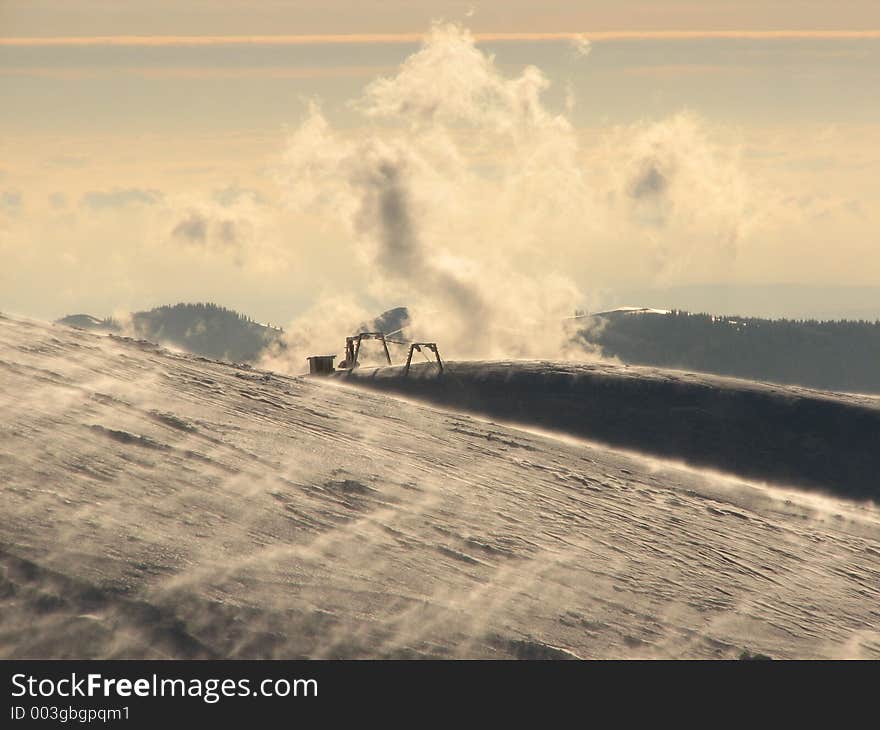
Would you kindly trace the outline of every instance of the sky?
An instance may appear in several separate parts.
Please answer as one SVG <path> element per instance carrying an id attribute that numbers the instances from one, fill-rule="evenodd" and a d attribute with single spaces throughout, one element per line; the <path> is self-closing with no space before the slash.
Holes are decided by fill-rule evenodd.
<path id="1" fill-rule="evenodd" d="M 425 311 L 479 309 L 490 320 L 506 312 L 517 317 L 626 303 L 769 315 L 880 316 L 880 260 L 877 237 L 880 192 L 880 4 L 874 2 L 755 1 L 431 2 L 77 0 L 0 0 L 0 310 L 47 319 L 79 311 L 104 316 L 179 301 L 213 301 L 285 327 L 305 313 L 331 309 L 346 316 L 418 301 Z"/>

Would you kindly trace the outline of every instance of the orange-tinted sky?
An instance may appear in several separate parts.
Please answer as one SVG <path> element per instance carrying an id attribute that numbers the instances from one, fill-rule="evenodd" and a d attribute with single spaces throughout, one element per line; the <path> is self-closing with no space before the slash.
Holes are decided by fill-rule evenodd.
<path id="1" fill-rule="evenodd" d="M 596 0 L 574 3 L 569 0 L 544 0 L 539 3 L 520 0 L 417 2 L 408 0 L 162 0 L 3 0 L 0 6 L 4 35 L 29 36 L 305 34 L 360 34 L 420 32 L 434 19 L 467 20 L 475 32 L 539 32 L 625 30 L 760 30 L 801 29 L 806 30 L 863 29 L 880 27 L 880 9 L 874 0 L 842 0 L 832 3 L 821 0 L 705 0 L 686 2 L 666 2 L 662 0 Z"/>
<path id="2" fill-rule="evenodd" d="M 549 84 L 541 94 L 543 109 L 570 122 L 584 172 L 598 187 L 619 185 L 612 161 L 639 166 L 623 148 L 609 154 L 610 145 L 657 139 L 672 167 L 704 164 L 739 190 L 736 212 L 717 205 L 719 221 L 710 220 L 685 198 L 670 203 L 677 227 L 647 226 L 657 211 L 635 210 L 639 224 L 614 218 L 539 264 L 573 279 L 588 305 L 609 292 L 702 284 L 763 285 L 782 282 L 830 287 L 880 286 L 880 258 L 875 254 L 880 191 L 880 2 L 727 2 L 417 2 L 199 1 L 0 0 L 0 199 L 1 309 L 48 318 L 80 310 L 101 314 L 181 300 L 209 299 L 246 310 L 259 319 L 284 322 L 315 298 L 347 287 L 373 306 L 391 305 L 363 284 L 356 234 L 286 203 L 284 150 L 312 100 L 320 100 L 325 117 L 340 135 L 356 139 L 376 132 L 355 103 L 374 78 L 394 78 L 434 19 L 445 18 L 473 29 L 480 54 L 493 54 L 498 76 L 512 81 L 534 64 Z M 196 213 L 248 232 L 234 245 L 193 246 L 171 234 Z M 457 130 L 458 151 L 471 159 L 470 173 L 485 174 L 488 195 L 506 150 L 487 147 L 476 132 Z M 632 267 L 614 245 L 621 238 L 657 263 Z M 717 245 L 734 214 L 739 216 L 735 256 Z M 524 268 L 536 264 L 529 250 L 519 250 Z M 697 144 L 692 160 L 682 155 Z"/>

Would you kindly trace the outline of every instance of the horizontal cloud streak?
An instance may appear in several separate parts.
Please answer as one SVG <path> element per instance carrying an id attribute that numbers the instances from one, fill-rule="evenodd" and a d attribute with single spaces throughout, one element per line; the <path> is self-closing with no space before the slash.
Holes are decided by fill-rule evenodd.
<path id="1" fill-rule="evenodd" d="M 236 79 L 259 78 L 292 79 L 326 79 L 370 77 L 389 72 L 390 67 L 382 66 L 308 67 L 259 66 L 245 67 L 223 67 L 189 66 L 158 67 L 132 66 L 124 67 L 76 66 L 52 66 L 0 68 L 0 76 L 51 78 L 74 80 L 99 78 L 122 75 L 147 79 Z"/>
<path id="2" fill-rule="evenodd" d="M 421 42 L 423 33 L 386 33 L 379 34 L 256 35 L 154 36 L 136 36 L 128 35 L 106 36 L 0 37 L 0 46 L 201 46 L 224 45 L 310 45 L 333 44 L 415 44 Z M 839 40 L 880 39 L 880 29 L 850 30 L 811 30 L 781 29 L 768 31 L 742 30 L 598 31 L 594 32 L 541 32 L 477 33 L 473 35 L 477 42 L 532 41 L 586 41 L 590 42 L 635 40 L 694 40 L 707 39 L 784 40 L 788 39 Z"/>

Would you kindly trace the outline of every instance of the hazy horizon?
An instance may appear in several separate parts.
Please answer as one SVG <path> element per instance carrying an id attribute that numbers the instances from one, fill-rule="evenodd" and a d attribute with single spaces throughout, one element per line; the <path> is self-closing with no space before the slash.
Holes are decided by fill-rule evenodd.
<path id="1" fill-rule="evenodd" d="M 683 310 L 697 313 L 777 319 L 862 320 L 880 320 L 880 287 L 861 286 L 843 287 L 801 285 L 781 282 L 771 284 L 734 286 L 711 284 L 696 284 L 673 287 L 624 289 L 598 292 L 594 308 L 585 311 L 595 311 L 628 306 Z M 83 314 L 100 317 L 132 313 L 118 307 L 103 311 L 72 310 L 37 318 L 53 321 L 70 315 Z M 375 302 L 376 314 L 406 305 L 405 301 L 388 300 Z M 172 298 L 144 306 L 140 311 L 176 304 L 184 300 Z M 284 318 L 267 318 L 252 317 L 255 321 L 285 326 Z M 304 314 L 307 310 L 301 309 L 287 313 L 289 318 Z M 10 314 L 28 317 L 36 315 L 6 310 Z M 251 312 L 230 307 L 249 317 Z M 212 301 L 221 306 L 228 306 L 222 301 Z"/>

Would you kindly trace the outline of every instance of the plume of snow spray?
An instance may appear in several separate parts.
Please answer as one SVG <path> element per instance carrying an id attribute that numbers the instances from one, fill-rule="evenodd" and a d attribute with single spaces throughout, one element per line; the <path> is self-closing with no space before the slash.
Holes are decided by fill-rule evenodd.
<path id="1" fill-rule="evenodd" d="M 698 121 L 685 115 L 661 124 L 618 130 L 591 160 L 566 114 L 548 109 L 541 98 L 550 81 L 532 65 L 516 76 L 505 77 L 492 56 L 478 49 L 470 32 L 455 24 L 435 24 L 418 51 L 406 59 L 394 75 L 372 81 L 352 106 L 365 118 L 357 134 L 334 129 L 315 102 L 289 141 L 281 179 L 288 205 L 294 210 L 344 227 L 354 241 L 368 273 L 368 292 L 381 301 L 391 299 L 409 305 L 413 336 L 440 341 L 450 357 L 585 357 L 583 347 L 573 344 L 564 320 L 588 300 L 577 284 L 591 276 L 592 252 L 637 242 L 653 253 L 647 267 L 663 267 L 670 235 L 679 240 L 719 240 L 732 256 L 743 222 L 744 197 L 736 183 L 737 165 L 719 163 L 716 149 L 702 137 Z M 307 342 L 301 339 L 286 350 L 294 370 L 300 370 Z M 288 328 L 296 333 L 319 314 L 327 322 L 325 302 Z M 737 192 L 722 205 L 705 200 L 723 187 Z M 354 324 L 349 317 L 337 323 L 336 340 Z"/>

